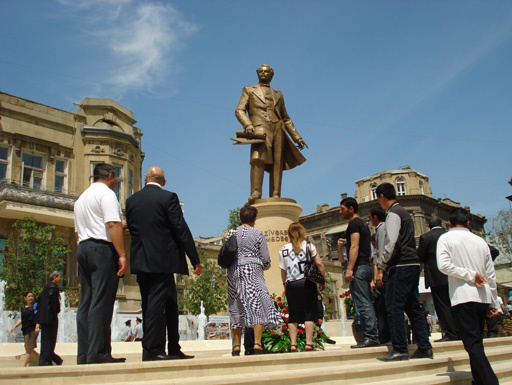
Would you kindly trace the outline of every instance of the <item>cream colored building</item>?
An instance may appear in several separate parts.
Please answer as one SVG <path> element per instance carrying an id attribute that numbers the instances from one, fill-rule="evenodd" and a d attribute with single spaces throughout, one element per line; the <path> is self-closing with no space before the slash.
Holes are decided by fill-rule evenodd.
<path id="1" fill-rule="evenodd" d="M 56 225 L 56 232 L 61 233 L 71 251 L 66 259 L 64 270 L 64 285 L 73 289 L 78 286 L 73 211 L 74 200 L 92 183 L 92 171 L 95 164 L 103 162 L 111 164 L 116 168 L 118 183 L 115 191 L 123 208 L 127 197 L 141 188 L 141 167 L 144 155 L 141 149 L 141 130 L 137 128 L 133 113 L 111 99 L 85 98 L 75 112 L 69 112 L 0 92 L 0 248 L 4 247 L 14 221 L 32 215 L 39 223 Z M 127 274 L 120 285 L 118 297 L 121 301 L 120 307 L 140 308 L 138 287 L 133 276 Z"/>
<path id="2" fill-rule="evenodd" d="M 398 202 L 410 213 L 415 225 L 415 232 L 417 243 L 421 235 L 429 231 L 428 222 L 432 215 L 440 216 L 443 221 L 443 227 L 448 228 L 448 219 L 450 211 L 455 207 L 462 207 L 459 203 L 446 198 L 442 199 L 433 198 L 428 176 L 406 166 L 398 170 L 391 170 L 383 171 L 355 181 L 356 189 L 354 195 L 359 204 L 359 214 L 368 224 L 372 233 L 376 232 L 369 220 L 370 210 L 380 206 L 376 198 L 375 190 L 379 184 L 386 182 L 392 183 L 396 189 Z M 305 227 L 309 238 L 314 244 L 322 257 L 328 273 L 333 282 L 331 286 L 333 293 L 327 301 L 339 311 L 339 297 L 348 287 L 344 281 L 344 268 L 337 259 L 337 242 L 339 238 L 345 238 L 345 231 L 348 225 L 348 221 L 342 218 L 339 212 L 339 206 L 330 208 L 327 204 L 317 205 L 317 212 L 301 216 L 300 221 Z M 470 214 L 471 226 L 474 232 L 483 232 L 483 226 L 486 221 L 485 217 L 478 214 Z M 348 195 L 342 193 L 340 200 Z M 335 317 L 335 312 L 330 316 Z"/>

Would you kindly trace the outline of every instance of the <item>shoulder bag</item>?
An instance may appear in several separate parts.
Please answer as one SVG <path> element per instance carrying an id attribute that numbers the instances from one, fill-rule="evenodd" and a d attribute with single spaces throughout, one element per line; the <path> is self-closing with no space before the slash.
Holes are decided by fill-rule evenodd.
<path id="1" fill-rule="evenodd" d="M 221 248 L 219 252 L 218 259 L 218 265 L 223 268 L 227 269 L 236 261 L 238 245 L 237 247 L 237 232 L 235 231 L 227 240 Z"/>
<path id="2" fill-rule="evenodd" d="M 312 259 L 310 247 L 310 243 L 308 240 L 306 247 L 306 262 L 304 270 L 304 274 L 305 278 L 317 284 L 323 285 L 326 282 L 315 263 Z"/>

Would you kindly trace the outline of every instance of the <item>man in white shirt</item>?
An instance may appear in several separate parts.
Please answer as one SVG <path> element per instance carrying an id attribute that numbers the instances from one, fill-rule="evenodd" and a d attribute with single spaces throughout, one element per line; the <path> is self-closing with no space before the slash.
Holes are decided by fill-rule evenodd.
<path id="1" fill-rule="evenodd" d="M 142 341 L 143 336 L 143 332 L 142 319 L 138 317 L 136 317 L 136 325 L 134 329 L 133 337 L 133 341 Z"/>
<path id="2" fill-rule="evenodd" d="M 78 244 L 77 254 L 78 272 L 81 283 L 81 294 L 80 303 L 77 313 L 77 327 L 78 343 L 77 364 L 125 362 L 125 358 L 112 358 L 111 353 L 111 332 L 110 328 L 119 277 L 124 275 L 128 267 L 122 226 L 120 205 L 113 190 L 117 182 L 114 166 L 103 163 L 95 165 L 94 172 L 94 182 L 77 200 L 74 207 L 75 219 L 75 230 Z"/>
<path id="3" fill-rule="evenodd" d="M 469 229 L 469 213 L 461 208 L 456 208 L 451 213 L 449 218 L 451 230 L 439 238 L 437 248 L 437 262 L 439 270 L 448 276 L 449 290 L 454 318 L 465 348 L 469 355 L 470 363 L 474 384 L 491 385 L 499 383 L 487 358 L 484 351 L 482 334 L 486 316 L 497 316 L 497 295 L 496 276 L 488 245 L 483 239 L 472 233 Z"/>

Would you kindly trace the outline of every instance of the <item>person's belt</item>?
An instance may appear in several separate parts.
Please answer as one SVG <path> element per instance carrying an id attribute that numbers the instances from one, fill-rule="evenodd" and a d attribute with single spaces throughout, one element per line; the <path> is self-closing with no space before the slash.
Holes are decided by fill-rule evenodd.
<path id="1" fill-rule="evenodd" d="M 91 242 L 95 243 L 106 244 L 104 245 L 109 245 L 113 244 L 111 242 L 99 239 L 91 238 L 89 238 L 85 240 L 79 242 L 79 245 Z"/>

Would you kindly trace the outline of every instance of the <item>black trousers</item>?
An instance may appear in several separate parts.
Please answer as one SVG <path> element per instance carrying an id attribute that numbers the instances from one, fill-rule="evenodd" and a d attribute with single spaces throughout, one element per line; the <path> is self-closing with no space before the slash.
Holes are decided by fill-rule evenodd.
<path id="1" fill-rule="evenodd" d="M 457 329 L 453 316 L 452 311 L 448 285 L 442 285 L 444 286 L 431 287 L 431 291 L 433 299 L 436 312 L 439 319 L 440 326 L 446 337 L 454 340 L 459 339 L 459 335 Z"/>
<path id="2" fill-rule="evenodd" d="M 39 358 L 39 366 L 52 365 L 52 362 L 54 362 L 58 365 L 62 364 L 63 359 L 54 352 L 56 344 L 58 329 L 58 317 L 53 323 L 40 325 L 41 329 L 41 350 Z"/>
<path id="3" fill-rule="evenodd" d="M 166 329 L 167 322 L 166 311 L 167 303 L 174 280 L 173 274 L 168 273 L 137 273 L 137 281 L 139 285 L 142 300 L 143 322 L 143 338 L 142 342 L 143 354 L 143 360 L 152 359 L 159 355 L 165 355 Z"/>
<path id="4" fill-rule="evenodd" d="M 112 244 L 108 242 L 96 240 L 88 240 L 80 243 L 77 252 L 78 271 L 81 283 L 81 294 L 80 303 L 77 313 L 77 325 L 78 347 L 77 364 L 95 363 L 102 358 L 111 356 L 111 323 L 118 284 L 118 256 Z"/>
<path id="5" fill-rule="evenodd" d="M 177 295 L 174 274 L 170 274 L 171 279 L 170 282 L 169 291 L 165 308 L 166 324 L 167 329 L 168 347 L 168 355 L 175 355 L 181 350 L 181 346 L 179 344 L 179 319 Z"/>
<path id="6" fill-rule="evenodd" d="M 456 323 L 466 351 L 468 352 L 471 370 L 474 381 L 473 383 L 477 385 L 495 385 L 499 384 L 498 380 L 485 354 L 482 335 L 486 316 L 489 305 L 475 302 L 469 302 L 453 306 L 453 312 Z"/>

